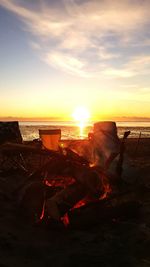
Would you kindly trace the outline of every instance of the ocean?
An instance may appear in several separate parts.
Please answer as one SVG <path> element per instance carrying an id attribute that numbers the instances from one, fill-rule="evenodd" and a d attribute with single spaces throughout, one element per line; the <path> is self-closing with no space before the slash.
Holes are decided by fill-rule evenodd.
<path id="1" fill-rule="evenodd" d="M 81 139 L 86 138 L 88 137 L 88 133 L 92 131 L 93 124 L 91 123 L 90 122 L 87 126 L 82 129 L 74 123 L 72 122 L 52 121 L 47 121 L 45 122 L 19 122 L 19 124 L 22 136 L 23 136 L 23 140 L 26 141 L 35 139 L 39 138 L 39 129 L 57 129 L 57 128 L 61 129 L 61 138 L 64 139 Z M 150 121 L 148 122 L 139 122 L 135 121 L 137 122 L 116 122 L 117 126 L 118 134 L 119 138 L 123 136 L 124 132 L 129 130 L 131 131 L 130 138 L 138 138 L 141 132 L 141 137 L 146 138 L 150 138 Z"/>

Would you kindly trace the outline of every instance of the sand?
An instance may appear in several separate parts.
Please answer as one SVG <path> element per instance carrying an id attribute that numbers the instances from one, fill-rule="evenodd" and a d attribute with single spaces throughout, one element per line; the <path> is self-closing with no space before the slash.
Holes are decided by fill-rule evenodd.
<path id="1" fill-rule="evenodd" d="M 45 225 L 34 225 L 22 220 L 18 212 L 17 199 L 16 195 L 13 193 L 18 184 L 25 178 L 22 172 L 17 172 L 0 175 L 0 267 L 26 266 L 30 267 L 39 266 L 43 267 L 54 266 L 94 266 L 113 267 L 128 266 L 145 267 L 150 266 L 150 256 L 149 252 L 150 244 L 150 148 L 150 139 L 141 139 L 137 148 L 137 139 L 128 139 L 126 151 L 128 156 L 129 162 L 136 171 L 137 175 L 128 185 L 134 193 L 134 188 L 141 187 L 141 193 L 135 194 L 135 198 L 141 201 L 142 205 L 138 217 L 130 219 L 129 218 L 119 221 L 110 221 L 80 229 L 69 229 L 50 227 L 45 227 Z"/>

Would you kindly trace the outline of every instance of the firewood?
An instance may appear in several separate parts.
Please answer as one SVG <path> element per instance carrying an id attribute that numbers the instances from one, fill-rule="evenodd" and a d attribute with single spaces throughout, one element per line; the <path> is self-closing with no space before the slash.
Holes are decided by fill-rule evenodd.
<path id="1" fill-rule="evenodd" d="M 137 201 L 130 201 L 123 203 L 116 204 L 115 206 L 112 205 L 106 201 L 97 201 L 81 207 L 81 208 L 71 210 L 68 214 L 70 225 L 70 227 L 74 228 L 78 228 L 80 227 L 85 229 L 87 227 L 97 224 L 110 223 L 114 221 L 116 221 L 125 220 L 125 221 L 137 218 L 139 215 L 141 204 Z"/>
<path id="2" fill-rule="evenodd" d="M 49 217 L 51 218 L 59 221 L 63 215 L 67 212 L 80 200 L 85 196 L 86 192 L 84 187 L 79 183 L 75 183 L 71 185 L 70 185 L 64 189 L 57 193 L 51 198 L 49 198 L 46 202 L 46 207 L 48 214 Z"/>

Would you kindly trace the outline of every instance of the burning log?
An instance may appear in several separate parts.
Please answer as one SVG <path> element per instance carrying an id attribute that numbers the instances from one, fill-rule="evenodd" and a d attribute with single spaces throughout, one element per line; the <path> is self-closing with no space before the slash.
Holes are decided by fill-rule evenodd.
<path id="1" fill-rule="evenodd" d="M 60 220 L 61 216 L 65 214 L 70 209 L 78 202 L 86 196 L 90 196 L 92 198 L 97 199 L 102 195 L 104 191 L 103 184 L 100 177 L 96 171 L 89 167 L 81 165 L 81 164 L 74 162 L 70 162 L 70 165 L 67 170 L 69 175 L 74 178 L 76 182 L 69 186 L 68 186 L 57 194 L 52 197 L 52 198 L 48 199 L 46 204 L 49 216 L 56 220 Z"/>
<path id="2" fill-rule="evenodd" d="M 85 196 L 86 192 L 86 191 L 81 184 L 77 183 L 73 183 L 75 184 L 70 185 L 64 189 L 59 192 L 51 198 L 47 200 L 46 204 L 46 208 L 48 213 L 48 216 L 53 219 L 59 221 L 61 218 L 63 216 L 78 202 Z"/>

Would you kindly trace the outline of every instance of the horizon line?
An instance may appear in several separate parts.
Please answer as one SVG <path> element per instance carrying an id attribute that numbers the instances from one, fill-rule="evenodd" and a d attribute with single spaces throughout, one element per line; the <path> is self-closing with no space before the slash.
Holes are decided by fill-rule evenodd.
<path id="1" fill-rule="evenodd" d="M 2 121 L 12 121 L 16 120 L 22 122 L 39 122 L 43 121 L 47 122 L 51 121 L 66 122 L 73 122 L 73 120 L 67 120 L 60 117 L 25 117 L 7 116 L 1 116 L 0 119 Z M 136 122 L 150 122 L 150 117 L 142 117 L 130 116 L 132 117 L 127 116 L 123 116 L 119 117 L 117 116 L 115 117 L 116 116 L 102 119 L 92 119 L 88 121 L 90 122 L 101 121 L 105 121 L 114 120 L 120 122 L 127 122 L 131 121 Z"/>

